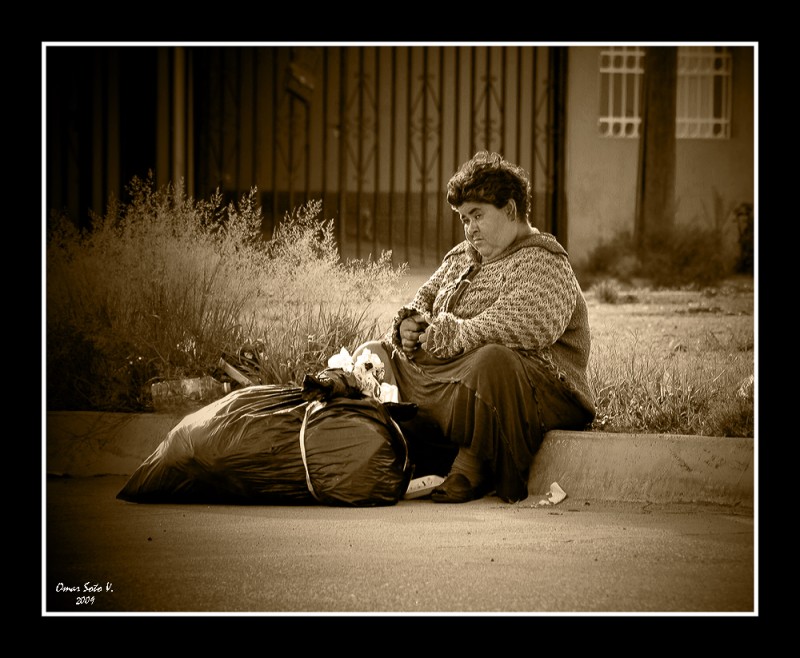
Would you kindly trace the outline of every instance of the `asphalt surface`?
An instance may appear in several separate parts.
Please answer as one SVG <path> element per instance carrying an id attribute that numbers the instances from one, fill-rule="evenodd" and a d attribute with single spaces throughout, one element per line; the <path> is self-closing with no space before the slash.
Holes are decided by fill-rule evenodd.
<path id="1" fill-rule="evenodd" d="M 632 503 L 568 498 L 552 506 L 538 506 L 538 495 L 512 505 L 490 497 L 460 505 L 439 505 L 427 498 L 400 501 L 396 506 L 373 508 L 141 504 L 123 502 L 114 498 L 127 479 L 123 476 L 46 478 L 46 559 L 43 583 L 43 615 L 209 615 L 407 615 L 688 614 L 757 615 L 754 510 L 730 505 Z"/>
<path id="2" fill-rule="evenodd" d="M 754 484 L 758 461 L 753 439 L 553 431 L 548 433 L 533 462 L 528 499 L 509 505 L 492 496 L 460 505 L 440 505 L 425 497 L 383 507 L 189 505 L 128 503 L 115 498 L 130 475 L 159 444 L 181 416 L 48 412 L 42 483 L 42 616 L 137 616 L 186 615 L 329 616 L 690 615 L 759 616 L 758 507 Z M 557 504 L 541 505 L 554 481 L 567 495 Z"/>
<path id="3" fill-rule="evenodd" d="M 47 478 L 46 524 L 47 550 L 43 605 L 47 614 L 222 614 L 379 615 L 616 613 L 629 614 L 696 613 L 753 614 L 756 610 L 754 555 L 754 516 L 751 510 L 715 505 L 659 505 L 566 499 L 553 507 L 537 507 L 538 497 L 510 505 L 491 497 L 460 505 L 439 505 L 428 499 L 404 500 L 391 507 L 350 509 L 315 506 L 142 505 L 114 499 L 126 479 L 117 475 L 92 478 Z"/>

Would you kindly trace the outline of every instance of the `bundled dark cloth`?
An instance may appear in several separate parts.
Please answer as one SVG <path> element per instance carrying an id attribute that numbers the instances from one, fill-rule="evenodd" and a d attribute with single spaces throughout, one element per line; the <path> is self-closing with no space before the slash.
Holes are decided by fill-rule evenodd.
<path id="1" fill-rule="evenodd" d="M 405 419 L 414 413 L 415 405 L 383 403 L 362 393 L 352 375 L 339 370 L 329 370 L 314 376 L 307 376 L 302 387 L 255 385 L 236 390 L 182 419 L 134 473 L 116 497 L 121 500 L 143 503 L 314 504 L 342 506 L 376 506 L 396 504 L 404 495 L 412 475 L 408 444 L 393 415 Z"/>

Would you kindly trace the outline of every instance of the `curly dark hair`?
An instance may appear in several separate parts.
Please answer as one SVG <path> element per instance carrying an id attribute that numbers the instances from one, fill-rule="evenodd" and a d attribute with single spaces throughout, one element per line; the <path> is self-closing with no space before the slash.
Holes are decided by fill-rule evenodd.
<path id="1" fill-rule="evenodd" d="M 505 207 L 511 198 L 515 201 L 518 216 L 530 224 L 531 186 L 527 172 L 522 168 L 503 159 L 499 153 L 480 151 L 462 165 L 449 181 L 447 187 L 447 201 L 454 209 L 468 202 L 490 203 L 499 209 Z"/>

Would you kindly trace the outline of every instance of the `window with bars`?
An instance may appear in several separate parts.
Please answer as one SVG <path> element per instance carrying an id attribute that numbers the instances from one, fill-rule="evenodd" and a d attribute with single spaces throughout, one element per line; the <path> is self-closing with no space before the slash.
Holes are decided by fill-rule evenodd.
<path id="1" fill-rule="evenodd" d="M 731 121 L 731 55 L 727 47 L 681 46 L 678 51 L 676 114 L 676 137 L 687 139 L 730 139 Z M 600 107 L 598 125 L 601 137 L 634 138 L 639 136 L 641 119 L 640 92 L 644 70 L 645 50 L 639 47 L 627 46 L 604 48 L 600 54 Z"/>
<path id="2" fill-rule="evenodd" d="M 731 55 L 725 47 L 679 47 L 678 56 L 676 136 L 682 138 L 730 139 L 731 96 Z"/>
<path id="3" fill-rule="evenodd" d="M 605 137 L 638 137 L 641 119 L 640 112 L 640 90 L 643 71 L 644 50 L 637 47 L 611 47 L 600 52 L 600 110 L 598 123 L 601 135 Z"/>

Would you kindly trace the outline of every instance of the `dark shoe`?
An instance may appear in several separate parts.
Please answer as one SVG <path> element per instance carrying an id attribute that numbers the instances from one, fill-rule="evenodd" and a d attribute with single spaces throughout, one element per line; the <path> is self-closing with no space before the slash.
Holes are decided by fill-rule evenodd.
<path id="1" fill-rule="evenodd" d="M 473 487 L 467 477 L 460 473 L 455 473 L 448 476 L 441 485 L 434 489 L 431 493 L 432 500 L 437 503 L 463 503 L 480 498 L 485 494 L 486 488 L 482 486 Z"/>

